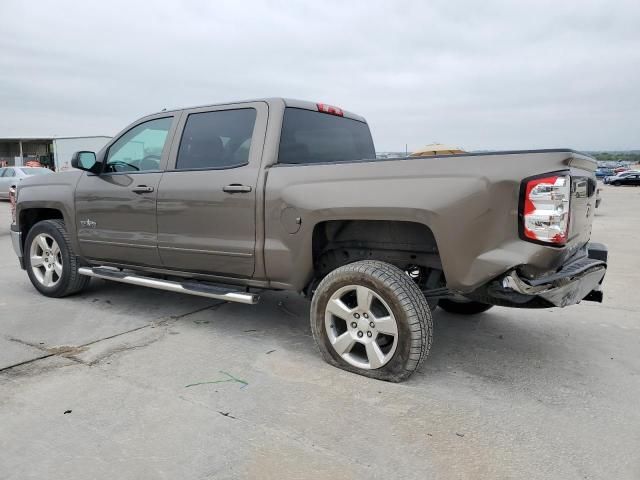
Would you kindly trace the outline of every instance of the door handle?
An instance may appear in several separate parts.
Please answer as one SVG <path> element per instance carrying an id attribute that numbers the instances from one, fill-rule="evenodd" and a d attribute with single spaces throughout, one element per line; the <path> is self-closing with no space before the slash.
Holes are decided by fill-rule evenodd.
<path id="1" fill-rule="evenodd" d="M 137 186 L 132 188 L 132 192 L 137 193 L 149 193 L 154 191 L 154 188 L 149 186 L 143 185 L 139 185 Z"/>
<path id="2" fill-rule="evenodd" d="M 239 184 L 232 184 L 223 187 L 223 191 L 229 193 L 247 193 L 252 191 L 252 187 L 250 186 L 243 185 Z"/>

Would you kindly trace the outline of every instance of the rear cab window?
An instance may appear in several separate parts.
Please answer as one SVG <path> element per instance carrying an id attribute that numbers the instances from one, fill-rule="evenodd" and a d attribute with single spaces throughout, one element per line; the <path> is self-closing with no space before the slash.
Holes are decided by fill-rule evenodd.
<path id="1" fill-rule="evenodd" d="M 285 109 L 279 149 L 278 163 L 285 164 L 300 164 L 329 163 L 368 159 L 376 160 L 375 150 L 369 127 L 365 122 L 345 117 L 299 108 L 288 107 Z"/>

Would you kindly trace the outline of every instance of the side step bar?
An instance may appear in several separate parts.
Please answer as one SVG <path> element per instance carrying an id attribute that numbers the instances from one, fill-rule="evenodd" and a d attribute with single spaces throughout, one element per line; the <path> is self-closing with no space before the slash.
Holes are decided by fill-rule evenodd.
<path id="1" fill-rule="evenodd" d="M 256 304 L 259 300 L 259 295 L 257 294 L 234 290 L 209 284 L 192 281 L 181 282 L 165 280 L 122 272 L 118 270 L 104 267 L 80 267 L 77 272 L 83 275 L 98 278 L 174 292 L 187 294 L 245 304 Z"/>

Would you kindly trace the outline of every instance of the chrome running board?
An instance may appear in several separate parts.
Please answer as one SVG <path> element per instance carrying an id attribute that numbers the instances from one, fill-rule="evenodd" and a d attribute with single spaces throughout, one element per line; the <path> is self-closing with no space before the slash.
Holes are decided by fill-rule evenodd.
<path id="1" fill-rule="evenodd" d="M 216 299 L 245 304 L 256 304 L 259 300 L 259 295 L 195 281 L 187 281 L 181 282 L 165 280 L 137 275 L 132 273 L 126 273 L 119 270 L 106 267 L 80 267 L 77 272 L 82 275 L 135 285 L 153 288 L 168 291 Z"/>

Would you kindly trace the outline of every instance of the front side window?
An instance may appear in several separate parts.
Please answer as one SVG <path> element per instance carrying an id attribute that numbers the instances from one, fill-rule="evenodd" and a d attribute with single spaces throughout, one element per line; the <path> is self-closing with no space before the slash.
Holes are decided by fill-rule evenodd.
<path id="1" fill-rule="evenodd" d="M 178 153 L 176 165 L 176 170 L 193 169 L 216 169 L 237 167 L 248 163 L 250 146 L 256 117 L 256 110 L 252 108 L 227 110 L 190 114 L 185 125 Z"/>
<path id="2" fill-rule="evenodd" d="M 131 172 L 155 170 L 159 170 L 162 154 L 173 119 L 169 117 L 149 121 L 136 126 L 120 137 L 109 149 L 107 156 L 106 172 Z"/>
<path id="3" fill-rule="evenodd" d="M 13 168 L 6 168 L 3 175 L 4 178 L 10 177 L 14 177 L 15 176 L 15 172 Z"/>

